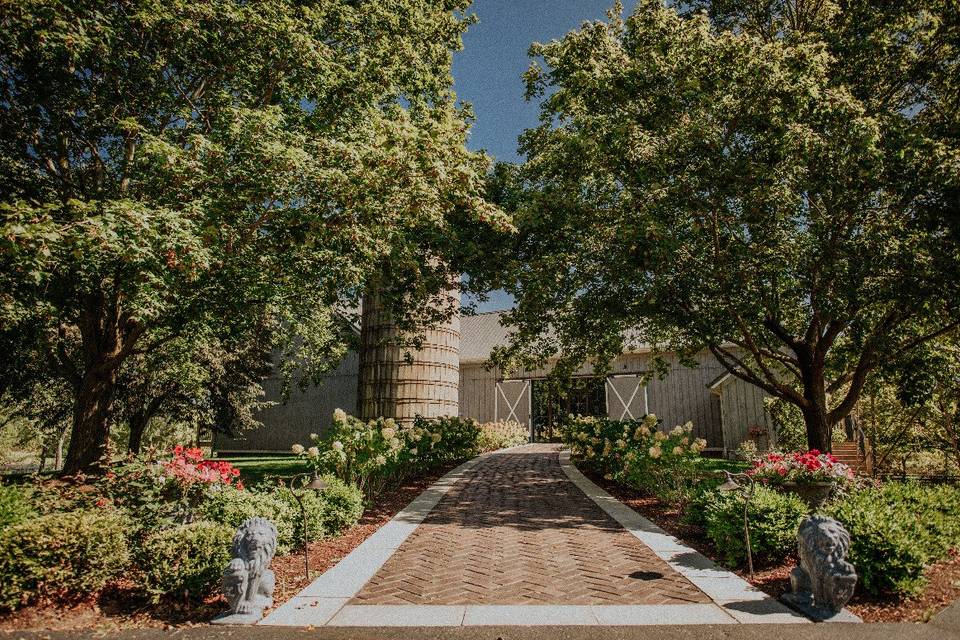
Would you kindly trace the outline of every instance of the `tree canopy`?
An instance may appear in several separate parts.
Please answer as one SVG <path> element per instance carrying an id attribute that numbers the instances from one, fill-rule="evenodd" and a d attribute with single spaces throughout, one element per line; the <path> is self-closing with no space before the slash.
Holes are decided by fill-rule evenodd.
<path id="1" fill-rule="evenodd" d="M 641 0 L 625 20 L 618 5 L 604 22 L 589 23 L 556 41 L 531 47 L 533 62 L 527 75 L 528 96 L 541 99 L 541 125 L 524 133 L 520 147 L 528 159 L 515 179 L 517 236 L 508 289 L 519 303 L 508 319 L 519 327 L 512 346 L 500 355 L 502 362 L 529 363 L 560 354 L 562 365 L 593 358 L 604 363 L 632 340 L 686 353 L 708 348 L 731 373 L 800 408 L 811 447 L 830 450 L 830 426 L 851 412 L 870 374 L 886 362 L 908 357 L 929 340 L 954 329 L 960 320 L 960 66 L 960 16 L 950 1 L 719 0 L 666 6 L 658 0 Z"/>
<path id="2" fill-rule="evenodd" d="M 164 362 L 150 356 L 188 334 L 238 335 L 268 315 L 309 353 L 322 354 L 337 337 L 331 317 L 357 299 L 370 272 L 388 256 L 406 266 L 406 284 L 443 276 L 417 267 L 436 254 L 451 253 L 443 268 L 455 273 L 470 249 L 457 246 L 460 230 L 508 224 L 482 197 L 487 160 L 463 147 L 471 114 L 457 105 L 451 91 L 450 60 L 470 19 L 464 15 L 470 0 L 377 2 L 268 0 L 252 4 L 238 0 L 188 1 L 26 0 L 0 2 L 0 312 L 5 360 L 0 376 L 2 391 L 21 392 L 49 373 L 66 382 L 72 392 L 72 432 L 65 470 L 89 470 L 105 452 L 119 371 L 126 362 Z M 41 367 L 17 367 L 28 360 Z"/>

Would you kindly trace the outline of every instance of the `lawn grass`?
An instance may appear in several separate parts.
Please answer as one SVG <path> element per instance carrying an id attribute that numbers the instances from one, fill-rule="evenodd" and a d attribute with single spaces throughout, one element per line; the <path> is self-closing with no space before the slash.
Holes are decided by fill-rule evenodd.
<path id="1" fill-rule="evenodd" d="M 241 478 L 246 486 L 252 486 L 265 482 L 273 482 L 280 476 L 288 476 L 296 474 L 305 474 L 311 472 L 304 460 L 293 456 L 285 455 L 272 455 L 274 456 L 240 457 L 225 457 L 216 459 L 229 462 L 240 470 Z"/>
<path id="2" fill-rule="evenodd" d="M 728 471 L 732 473 L 737 473 L 746 471 L 751 466 L 747 462 L 722 458 L 712 458 L 702 457 L 697 459 L 697 467 L 699 471 L 706 473 Z"/>

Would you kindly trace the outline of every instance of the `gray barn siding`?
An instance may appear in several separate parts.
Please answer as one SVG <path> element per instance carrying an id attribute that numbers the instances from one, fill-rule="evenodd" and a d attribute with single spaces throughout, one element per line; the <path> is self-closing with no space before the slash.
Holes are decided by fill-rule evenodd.
<path id="1" fill-rule="evenodd" d="M 750 426 L 760 426 L 766 428 L 768 434 L 772 435 L 774 430 L 769 416 L 764 410 L 763 399 L 766 395 L 761 389 L 738 378 L 730 376 L 717 389 L 721 406 L 724 429 L 724 445 L 728 452 L 736 450 L 740 443 L 747 439 Z"/>
<path id="2" fill-rule="evenodd" d="M 334 409 L 340 408 L 350 413 L 355 413 L 357 408 L 357 390 L 359 361 L 356 353 L 350 352 L 337 369 L 324 376 L 321 386 L 309 386 L 305 392 L 296 387 L 291 390 L 289 401 L 265 409 L 256 416 L 264 426 L 240 434 L 235 438 L 229 438 L 221 434 L 215 436 L 214 449 L 220 452 L 238 451 L 251 452 L 287 452 L 294 443 L 306 444 L 310 433 L 322 434 L 331 426 Z M 281 383 L 279 378 L 271 377 L 263 382 L 266 399 L 279 400 Z"/>
<path id="3" fill-rule="evenodd" d="M 647 390 L 650 411 L 660 417 L 666 429 L 690 421 L 694 423 L 694 434 L 707 440 L 709 448 L 724 448 L 719 401 L 706 386 L 723 371 L 722 366 L 707 352 L 698 355 L 699 367 L 691 368 L 682 365 L 675 356 L 664 356 L 669 368 L 668 376 L 662 380 L 655 378 L 649 382 Z M 494 399 L 498 371 L 486 371 L 481 364 L 462 364 L 461 369 L 461 400 L 460 415 L 483 421 L 494 421 L 496 404 Z M 611 374 L 642 374 L 649 370 L 649 356 L 645 354 L 623 354 L 612 363 Z M 509 378 L 529 379 L 546 377 L 549 369 L 536 369 L 512 374 Z M 592 366 L 586 363 L 576 371 L 576 375 L 590 375 L 593 371 Z"/>
<path id="4" fill-rule="evenodd" d="M 662 380 L 655 378 L 649 382 L 647 391 L 650 411 L 662 419 L 666 429 L 689 421 L 693 422 L 696 436 L 706 439 L 710 448 L 736 449 L 740 441 L 746 438 L 749 427 L 755 424 L 770 426 L 762 404 L 763 392 L 741 381 L 727 381 L 720 390 L 723 400 L 706 386 L 724 371 L 708 351 L 697 356 L 700 366 L 696 368 L 685 367 L 674 356 L 665 356 L 669 374 Z M 294 389 L 288 402 L 266 409 L 258 417 L 265 425 L 232 439 L 217 435 L 214 445 L 217 451 L 288 451 L 293 442 L 305 443 L 309 433 L 322 433 L 329 426 L 334 409 L 341 408 L 351 413 L 356 412 L 358 357 L 352 352 L 339 367 L 325 378 L 322 386 L 309 388 L 306 392 Z M 496 385 L 502 374 L 497 368 L 488 370 L 479 362 L 463 362 L 459 368 L 459 415 L 485 422 L 497 419 Z M 614 361 L 611 374 L 641 374 L 650 369 L 648 354 L 625 354 Z M 508 378 L 543 378 L 548 372 L 547 368 L 512 374 Z M 279 380 L 269 378 L 264 385 L 268 398 L 279 397 Z M 588 363 L 576 371 L 578 375 L 592 375 L 592 367 Z M 506 418 L 502 410 L 499 419 Z"/>

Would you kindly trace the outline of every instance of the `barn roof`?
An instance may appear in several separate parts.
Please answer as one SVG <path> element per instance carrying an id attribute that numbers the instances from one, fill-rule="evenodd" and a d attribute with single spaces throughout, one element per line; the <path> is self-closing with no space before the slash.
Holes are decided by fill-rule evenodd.
<path id="1" fill-rule="evenodd" d="M 494 347 L 507 344 L 513 329 L 500 325 L 500 319 L 505 314 L 504 310 L 470 315 L 461 315 L 461 326 L 460 362 L 465 364 L 472 363 L 485 363 L 490 357 Z M 650 350 L 649 345 L 640 343 L 627 351 L 633 353 L 644 353 Z M 635 336 L 624 335 L 628 343 L 635 342 Z"/>
<path id="2" fill-rule="evenodd" d="M 494 347 L 504 345 L 508 342 L 511 329 L 500 325 L 500 319 L 504 312 L 500 311 L 471 315 L 463 315 L 460 320 L 461 333 L 460 356 L 461 363 L 482 363 L 488 360 Z"/>

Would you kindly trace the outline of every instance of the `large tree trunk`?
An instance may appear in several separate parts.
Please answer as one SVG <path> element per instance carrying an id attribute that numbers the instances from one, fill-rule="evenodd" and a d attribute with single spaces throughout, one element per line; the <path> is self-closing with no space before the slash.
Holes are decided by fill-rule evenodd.
<path id="1" fill-rule="evenodd" d="M 71 438 L 64 466 L 64 473 L 95 472 L 101 459 L 106 455 L 109 441 L 110 429 L 109 419 L 112 408 L 117 374 L 116 368 L 111 367 L 104 370 L 94 367 L 85 374 L 81 382 L 74 404 L 73 425 Z"/>
<path id="2" fill-rule="evenodd" d="M 826 452 L 832 452 L 832 425 L 829 418 L 830 413 L 827 398 L 824 367 L 821 362 L 815 360 L 802 371 L 803 393 L 806 404 L 801 410 L 805 423 L 808 448 Z"/>
<path id="3" fill-rule="evenodd" d="M 808 448 L 818 450 L 822 452 L 832 452 L 832 425 L 828 423 L 827 414 L 827 410 L 825 406 L 821 405 L 802 409 L 806 429 Z"/>

